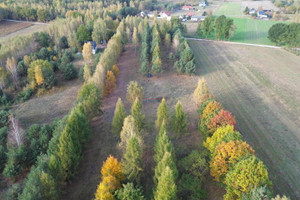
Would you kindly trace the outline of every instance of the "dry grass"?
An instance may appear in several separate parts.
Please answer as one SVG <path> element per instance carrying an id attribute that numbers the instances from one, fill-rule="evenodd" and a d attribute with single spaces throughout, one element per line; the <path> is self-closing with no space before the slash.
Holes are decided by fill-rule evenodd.
<path id="1" fill-rule="evenodd" d="M 217 100 L 224 104 L 225 108 L 233 113 L 237 120 L 238 128 L 248 143 L 252 145 L 256 151 L 257 156 L 262 159 L 267 166 L 276 193 L 285 194 L 294 199 L 300 199 L 299 189 L 300 187 L 299 181 L 300 171 L 300 131 L 300 87 L 300 67 L 299 69 L 300 58 L 281 49 L 276 49 L 240 46 L 224 44 L 220 44 L 215 42 L 196 42 L 192 41 L 190 44 L 196 56 L 196 62 L 200 67 L 199 72 L 207 81 L 210 89 L 215 96 Z"/>
<path id="2" fill-rule="evenodd" d="M 32 23 L 28 23 L 24 22 L 25 23 L 21 22 L 23 23 L 18 22 L 6 21 L 2 20 L 4 21 L 0 21 L 0 28 L 1 32 L 0 33 L 0 37 L 2 37 L 9 34 L 25 28 L 32 26 Z"/>
<path id="3" fill-rule="evenodd" d="M 15 106 L 13 110 L 17 117 L 20 121 L 23 128 L 27 128 L 31 125 L 35 123 L 40 124 L 50 123 L 56 118 L 61 118 L 65 116 L 73 106 L 75 101 L 77 97 L 78 92 L 81 87 L 82 83 L 79 79 L 75 79 L 70 81 L 63 80 L 62 74 L 58 73 L 57 76 L 58 81 L 57 86 L 53 88 L 41 97 L 35 97 L 25 102 Z M 78 60 L 74 62 L 77 72 L 80 66 L 82 66 L 83 62 L 82 60 Z"/>
<path id="4" fill-rule="evenodd" d="M 153 184 L 152 181 L 154 164 L 152 159 L 153 157 L 153 146 L 157 132 L 154 128 L 154 124 L 156 117 L 156 111 L 160 102 L 152 98 L 158 98 L 165 97 L 170 111 L 173 112 L 176 102 L 180 100 L 186 113 L 188 114 L 189 127 L 188 131 L 190 134 L 184 135 L 178 140 L 172 139 L 174 144 L 175 148 L 186 146 L 190 149 L 199 149 L 202 142 L 201 136 L 197 130 L 197 126 L 198 116 L 195 104 L 191 101 L 192 95 L 197 83 L 198 77 L 194 76 L 190 76 L 178 75 L 173 72 L 172 64 L 166 60 L 168 51 L 164 50 L 162 54 L 165 72 L 162 75 L 150 78 L 142 77 L 138 71 L 140 67 L 138 63 L 138 55 L 134 57 L 134 48 L 131 46 L 126 46 L 125 51 L 119 60 L 118 65 L 120 69 L 120 74 L 117 78 L 117 86 L 111 95 L 103 100 L 103 115 L 94 119 L 91 125 L 92 129 L 92 138 L 85 151 L 83 160 L 80 165 L 78 174 L 71 184 L 67 186 L 63 199 L 79 199 L 84 200 L 92 199 L 101 178 L 100 171 L 103 161 L 111 154 L 120 159 L 122 154 L 117 145 L 120 137 L 112 134 L 110 130 L 110 126 L 117 98 L 121 97 L 125 106 L 127 113 L 130 113 L 130 105 L 126 98 L 126 88 L 128 83 L 133 79 L 143 86 L 144 92 L 143 111 L 146 117 L 147 127 L 146 131 L 143 133 L 144 137 L 144 158 L 143 156 L 144 171 L 142 181 L 146 196 L 147 197 L 151 196 Z M 208 185 L 209 197 L 216 196 L 216 189 L 220 197 L 211 199 L 222 199 L 223 189 L 213 184 Z M 173 138 L 173 134 L 169 131 L 170 138 Z"/>

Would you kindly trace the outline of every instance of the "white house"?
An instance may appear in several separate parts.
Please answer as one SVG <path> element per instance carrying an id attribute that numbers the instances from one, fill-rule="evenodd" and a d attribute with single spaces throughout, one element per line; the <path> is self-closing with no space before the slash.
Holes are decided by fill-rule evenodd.
<path id="1" fill-rule="evenodd" d="M 199 6 L 202 7 L 206 7 L 207 5 L 208 4 L 204 1 L 200 2 L 199 1 Z"/>

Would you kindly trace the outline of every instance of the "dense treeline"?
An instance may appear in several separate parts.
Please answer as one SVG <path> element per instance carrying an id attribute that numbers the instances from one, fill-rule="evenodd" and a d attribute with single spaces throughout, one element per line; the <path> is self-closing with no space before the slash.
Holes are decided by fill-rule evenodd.
<path id="1" fill-rule="evenodd" d="M 27 1 L 5 1 L 1 4 L 0 8 L 0 19 L 5 19 L 5 18 L 22 20 L 46 22 L 52 20 L 56 18 L 63 17 L 103 17 L 103 15 L 107 15 L 115 19 L 116 18 L 122 19 L 128 15 L 136 15 L 138 12 L 138 10 L 143 10 L 148 7 L 151 8 L 152 6 L 152 1 L 138 1 L 140 0 L 132 1 L 82 1 L 78 2 L 74 1 L 55 1 L 51 2 L 47 1 L 46 3 L 26 0 Z"/>
<path id="2" fill-rule="evenodd" d="M 223 109 L 223 106 L 215 100 L 209 91 L 205 81 L 203 79 L 198 81 L 198 85 L 194 93 L 194 99 L 199 109 L 198 111 L 200 116 L 199 125 L 199 131 L 204 135 L 204 147 L 206 147 L 210 153 L 210 173 L 215 179 L 215 180 L 224 184 L 226 191 L 226 193 L 223 198 L 227 200 L 240 199 L 251 199 L 258 198 L 271 199 L 272 191 L 272 183 L 269 178 L 267 169 L 263 162 L 254 155 L 254 151 L 251 146 L 242 140 L 242 136 L 235 128 L 236 122 L 234 116 L 229 112 Z"/>
<path id="3" fill-rule="evenodd" d="M 156 75 L 163 72 L 162 53 L 162 49 L 166 49 L 171 53 L 167 56 L 171 62 L 177 60 L 174 65 L 174 69 L 179 73 L 192 75 L 191 74 L 195 73 L 196 67 L 193 53 L 190 48 L 186 40 L 182 35 L 182 31 L 186 30 L 185 28 L 178 19 L 172 17 L 171 21 L 163 20 L 155 21 L 151 29 L 150 28 L 146 20 L 144 24 L 144 29 L 142 35 L 140 51 L 140 64 L 141 66 L 140 71 L 143 75 L 147 75 L 150 71 L 152 75 Z M 149 71 L 149 63 L 151 63 L 151 67 Z"/>
<path id="4" fill-rule="evenodd" d="M 234 34 L 236 27 L 233 22 L 233 19 L 227 17 L 223 15 L 220 16 L 216 18 L 210 15 L 206 17 L 203 22 L 201 20 L 199 23 L 197 29 L 197 34 L 199 37 L 203 37 L 207 38 L 211 36 L 214 32 L 216 40 L 217 39 L 223 39 L 227 40 L 231 38 Z"/>
<path id="5" fill-rule="evenodd" d="M 300 23 L 292 23 L 290 24 L 279 23 L 275 24 L 269 29 L 268 33 L 268 37 L 270 40 L 278 45 L 287 45 L 291 47 L 300 47 L 300 39 L 299 41 L 300 35 Z"/>
<path id="6" fill-rule="evenodd" d="M 13 185 L 7 195 L 10 196 L 16 196 L 20 199 L 58 199 L 60 194 L 62 185 L 76 175 L 77 169 L 82 157 L 82 149 L 84 145 L 88 140 L 90 136 L 89 121 L 100 111 L 101 97 L 104 94 L 94 82 L 95 78 L 90 75 L 90 79 L 86 79 L 85 83 L 78 94 L 76 104 L 67 116 L 63 119 L 55 123 L 55 127 L 52 128 L 51 135 L 47 135 L 48 140 L 43 136 L 44 128 L 40 128 L 35 125 L 28 130 L 29 144 L 30 149 L 34 152 L 39 151 L 40 154 L 32 153 L 26 156 L 22 156 L 22 159 L 26 159 L 30 155 L 30 164 L 36 164 L 31 169 L 26 179 L 23 188 L 18 185 Z M 117 66 L 112 66 L 116 61 L 122 50 L 122 29 L 126 25 L 124 20 L 120 25 L 116 34 L 109 40 L 107 49 L 103 52 L 104 57 L 101 57 L 99 63 L 103 63 L 109 70 L 109 66 L 116 74 L 118 73 Z M 22 162 L 15 163 L 17 160 L 9 157 L 7 161 L 12 160 L 13 166 L 17 164 L 23 167 Z M 29 152 L 23 149 L 11 155 L 19 157 L 18 152 Z M 106 60 L 106 58 L 112 58 L 114 62 L 110 59 Z M 33 79 L 37 82 L 41 79 Z M 126 26 L 130 27 L 130 23 Z M 9 161 L 7 165 L 11 165 Z M 111 50 L 118 50 L 118 52 Z M 40 133 L 36 132 L 40 130 Z"/>

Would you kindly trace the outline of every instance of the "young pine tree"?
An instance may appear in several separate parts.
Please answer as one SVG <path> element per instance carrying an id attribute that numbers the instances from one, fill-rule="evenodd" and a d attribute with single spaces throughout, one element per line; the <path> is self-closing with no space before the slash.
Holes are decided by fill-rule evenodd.
<path id="1" fill-rule="evenodd" d="M 205 100 L 204 98 L 209 96 L 210 94 L 205 80 L 203 79 L 199 79 L 197 87 L 194 92 L 193 95 L 194 100 L 198 107 L 202 106 L 201 105 Z"/>
<path id="2" fill-rule="evenodd" d="M 120 145 L 121 149 L 125 151 L 127 144 L 131 137 L 135 136 L 141 145 L 142 145 L 142 140 L 134 119 L 131 115 L 130 115 L 125 118 L 121 133 L 120 135 L 121 141 L 119 145 Z"/>
<path id="3" fill-rule="evenodd" d="M 123 104 L 121 98 L 118 98 L 118 101 L 117 101 L 114 113 L 114 116 L 112 122 L 112 132 L 115 134 L 119 134 L 121 131 L 123 126 L 124 120 L 126 116 L 126 112 Z"/>
<path id="4" fill-rule="evenodd" d="M 165 99 L 163 98 L 157 110 L 157 115 L 156 126 L 157 130 L 160 130 L 161 125 L 164 120 L 167 125 L 168 123 L 169 116 L 168 112 L 168 108 L 167 108 Z"/>
<path id="5" fill-rule="evenodd" d="M 175 182 L 174 174 L 172 170 L 168 165 L 163 171 L 158 181 L 157 187 L 154 193 L 154 199 L 157 200 L 174 200 L 176 199 L 176 195 L 177 189 Z"/>
<path id="6" fill-rule="evenodd" d="M 135 182 L 133 183 L 139 184 L 140 180 L 141 173 L 143 169 L 142 168 L 142 152 L 141 148 L 137 139 L 134 136 L 129 139 L 129 140 L 126 147 L 126 151 L 122 160 L 122 170 L 124 174 L 130 182 Z"/>
<path id="7" fill-rule="evenodd" d="M 107 96 L 111 93 L 116 86 L 116 79 L 114 73 L 111 71 L 107 71 L 105 86 L 105 88 L 104 95 Z"/>
<path id="8" fill-rule="evenodd" d="M 135 99 L 138 98 L 141 102 L 143 98 L 143 90 L 142 86 L 141 86 L 135 81 L 130 81 L 130 82 L 127 87 L 127 92 L 126 97 L 127 99 L 131 104 L 134 103 Z"/>
<path id="9" fill-rule="evenodd" d="M 140 99 L 136 98 L 131 108 L 131 114 L 133 117 L 135 121 L 136 125 L 140 132 L 144 127 L 145 123 L 145 117 L 142 112 L 142 103 L 138 100 Z"/>
<path id="10" fill-rule="evenodd" d="M 180 101 L 178 101 L 176 105 L 175 112 L 173 116 L 172 117 L 172 126 L 173 130 L 177 133 L 177 137 L 181 136 L 179 135 L 186 132 L 187 130 L 187 120 L 186 115 L 183 110 L 182 105 Z"/>

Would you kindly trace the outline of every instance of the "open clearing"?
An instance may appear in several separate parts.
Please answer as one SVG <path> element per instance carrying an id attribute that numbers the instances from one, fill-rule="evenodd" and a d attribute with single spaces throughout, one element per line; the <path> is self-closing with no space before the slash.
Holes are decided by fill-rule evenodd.
<path id="1" fill-rule="evenodd" d="M 48 24 L 37 23 L 39 24 L 34 24 L 30 22 L 23 22 L 7 21 L 3 20 L 1 21 L 0 22 L 0 41 L 2 40 L 6 40 L 13 37 L 17 36 L 21 36 L 28 35 L 32 33 L 42 31 L 47 25 Z"/>
<path id="2" fill-rule="evenodd" d="M 0 37 L 2 37 L 6 35 L 14 32 L 31 26 L 33 24 L 31 23 L 23 23 L 8 21 L 2 20 L 4 21 L 0 21 Z"/>
<path id="3" fill-rule="evenodd" d="M 199 73 L 207 80 L 209 88 L 218 101 L 222 103 L 224 107 L 235 115 L 237 121 L 238 129 L 244 137 L 254 148 L 258 157 L 262 159 L 268 168 L 270 177 L 274 185 L 275 193 L 286 194 L 293 199 L 300 199 L 300 184 L 299 180 L 300 174 L 300 116 L 300 65 L 300 58 L 281 49 L 276 49 L 257 47 L 222 44 L 216 42 L 194 41 L 189 43 L 194 52 L 197 64 L 200 68 Z"/>
<path id="4" fill-rule="evenodd" d="M 20 121 L 22 128 L 27 129 L 31 125 L 35 123 L 39 124 L 43 124 L 50 123 L 56 118 L 61 118 L 65 116 L 73 106 L 75 101 L 77 97 L 77 94 L 82 85 L 82 83 L 79 79 L 75 79 L 70 81 L 64 81 L 60 72 L 57 77 L 59 87 L 55 87 L 51 89 L 48 93 L 40 97 L 35 97 L 23 103 L 16 105 L 14 109 L 13 109 L 16 116 Z M 74 62 L 74 64 L 78 71 L 83 64 L 83 60 L 78 60 Z"/>
<path id="5" fill-rule="evenodd" d="M 173 141 L 175 148 L 179 148 L 183 145 L 188 146 L 189 150 L 194 149 L 199 149 L 202 142 L 201 137 L 197 130 L 197 126 L 198 116 L 195 104 L 191 101 L 192 95 L 197 83 L 198 77 L 178 75 L 167 70 L 161 75 L 157 77 L 148 78 L 141 76 L 139 72 L 138 56 L 134 56 L 134 48 L 131 46 L 126 46 L 125 51 L 119 59 L 118 66 L 120 69 L 120 74 L 117 78 L 117 86 L 113 92 L 109 97 L 103 99 L 102 108 L 103 113 L 100 117 L 95 117 L 91 124 L 92 133 L 92 137 L 84 152 L 84 157 L 79 167 L 79 171 L 73 181 L 68 185 L 64 191 L 63 199 L 67 200 L 72 199 L 89 200 L 93 198 L 97 187 L 101 180 L 100 171 L 103 162 L 110 154 L 120 159 L 121 153 L 118 147 L 119 136 L 113 135 L 110 131 L 110 126 L 114 111 L 117 98 L 121 97 L 125 106 L 127 113 L 129 113 L 130 105 L 126 99 L 126 88 L 128 83 L 132 80 L 138 81 L 144 89 L 143 111 L 146 117 L 147 128 L 144 133 L 144 157 L 143 155 L 144 171 L 143 176 L 141 181 L 144 188 L 146 197 L 151 196 L 153 183 L 152 182 L 154 164 L 152 160 L 153 152 L 153 147 L 157 131 L 153 129 L 156 116 L 156 110 L 160 102 L 156 98 L 165 97 L 170 111 L 173 112 L 177 100 L 181 101 L 185 111 L 188 115 L 189 127 L 189 135 L 182 136 L 178 141 Z M 224 193 L 224 189 L 220 187 L 208 177 L 209 184 L 204 184 L 208 192 L 208 199 L 212 199 L 221 200 Z M 164 50 L 162 56 L 165 69 L 169 69 L 173 66 L 166 59 L 168 52 Z M 172 139 L 172 134 L 169 130 L 169 135 Z"/>

